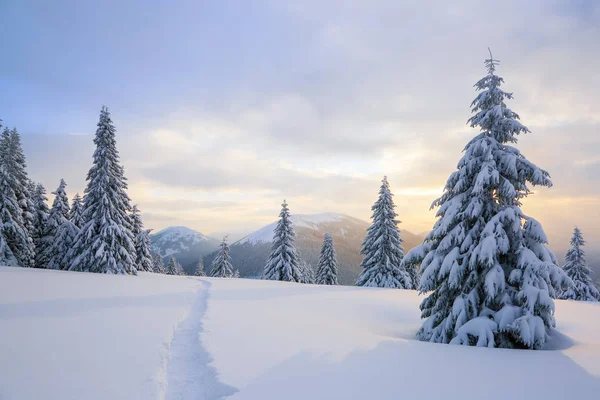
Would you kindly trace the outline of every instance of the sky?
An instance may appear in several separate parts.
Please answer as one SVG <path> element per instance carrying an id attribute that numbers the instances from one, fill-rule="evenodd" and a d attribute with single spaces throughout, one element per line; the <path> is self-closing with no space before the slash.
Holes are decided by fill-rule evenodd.
<path id="1" fill-rule="evenodd" d="M 5 125 L 19 127 L 32 178 L 53 191 L 62 177 L 67 181 L 69 195 L 83 191 L 93 151 L 92 141 L 101 105 L 108 105 L 117 131 L 117 143 L 129 182 L 129 196 L 141 208 L 146 226 L 157 230 L 172 225 L 185 225 L 205 233 L 250 231 L 276 219 L 284 197 L 293 213 L 341 212 L 367 221 L 383 175 L 388 175 L 403 229 L 418 233 L 430 230 L 436 218 L 430 206 L 455 168 L 465 144 L 477 133 L 466 125 L 475 91 L 472 85 L 486 73 L 483 64 L 490 48 L 501 63 L 497 71 L 506 81 L 504 89 L 515 94 L 509 105 L 532 132 L 519 138 L 518 146 L 526 157 L 551 173 L 553 188 L 537 188 L 524 202 L 523 211 L 542 222 L 554 248 L 565 249 L 573 227 L 579 225 L 591 246 L 600 240 L 600 51 L 600 1 L 568 0 L 425 2 L 390 0 L 216 1 L 32 1 L 4 0 L 0 4 L 0 116 Z"/>

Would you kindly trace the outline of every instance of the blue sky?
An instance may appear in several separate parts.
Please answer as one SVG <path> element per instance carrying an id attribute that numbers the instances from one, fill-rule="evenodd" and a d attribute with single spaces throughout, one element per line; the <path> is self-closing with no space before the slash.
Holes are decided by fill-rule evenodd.
<path id="1" fill-rule="evenodd" d="M 52 190 L 64 176 L 72 193 L 83 190 L 92 150 L 91 141 L 100 107 L 108 104 L 118 131 L 118 144 L 130 183 L 130 195 L 142 210 L 148 227 L 159 228 L 178 223 L 206 232 L 256 228 L 275 219 L 281 199 L 288 198 L 292 212 L 340 211 L 367 220 L 382 175 L 389 175 L 404 228 L 417 232 L 429 230 L 435 218 L 429 207 L 460 158 L 462 148 L 474 133 L 466 127 L 474 82 L 484 74 L 483 62 L 489 45 L 502 62 L 498 72 L 506 79 L 506 89 L 516 94 L 511 106 L 533 132 L 520 140 L 520 146 L 527 157 L 552 173 L 555 187 L 537 191 L 525 204 L 525 211 L 540 219 L 555 242 L 564 242 L 576 223 L 592 238 L 600 239 L 598 209 L 600 205 L 599 174 L 600 56 L 597 51 L 600 36 L 600 3 L 593 1 L 416 2 L 380 0 L 345 2 L 337 0 L 275 1 L 5 1 L 0 2 L 0 116 L 8 126 L 16 125 L 22 134 L 32 177 Z"/>

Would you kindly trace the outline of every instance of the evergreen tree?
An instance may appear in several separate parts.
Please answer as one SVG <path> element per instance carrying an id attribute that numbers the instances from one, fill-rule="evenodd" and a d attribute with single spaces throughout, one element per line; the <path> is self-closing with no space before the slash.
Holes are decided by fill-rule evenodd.
<path id="1" fill-rule="evenodd" d="M 44 235 L 42 239 L 44 249 L 40 259 L 39 257 L 40 265 L 37 267 L 44 268 L 59 269 L 67 253 L 61 253 L 65 245 L 61 243 L 56 243 L 57 237 L 57 232 L 62 225 L 69 220 L 69 211 L 70 211 L 68 199 L 65 189 L 67 185 L 62 178 L 56 191 L 52 192 L 55 196 L 50 213 L 45 225 Z M 69 241 L 68 245 L 73 246 L 73 240 L 68 236 L 74 232 L 70 229 L 62 233 L 65 239 Z M 50 263 L 50 259 L 55 259 L 51 267 Z"/>
<path id="2" fill-rule="evenodd" d="M 136 274 L 134 238 L 128 212 L 130 208 L 130 201 L 126 192 L 127 186 L 123 168 L 119 163 L 119 154 L 116 148 L 115 134 L 116 130 L 112 123 L 108 109 L 104 106 L 101 111 L 94 142 L 96 146 L 93 158 L 93 164 L 88 173 L 87 179 L 88 183 L 84 194 L 82 218 L 83 224 L 74 244 L 74 258 L 70 269 L 76 271 L 119 274 Z"/>
<path id="3" fill-rule="evenodd" d="M 73 197 L 70 214 L 70 220 L 77 228 L 81 228 L 83 224 L 82 214 L 83 210 L 83 203 L 79 193 L 76 193 L 74 197 Z"/>
<path id="4" fill-rule="evenodd" d="M 387 178 L 384 176 L 379 192 L 379 197 L 372 207 L 373 213 L 372 217 L 373 221 L 367 232 L 361 252 L 364 256 L 361 265 L 363 269 L 356 282 L 356 286 L 380 287 L 406 289 L 411 289 L 415 286 L 416 276 L 415 268 L 411 266 L 406 267 L 401 263 L 404 256 L 402 242 L 397 225 L 400 222 L 396 220 L 397 214 L 394 209 L 395 207 Z"/>
<path id="5" fill-rule="evenodd" d="M 165 274 L 166 272 L 165 265 L 164 267 L 163 257 L 158 254 L 158 253 L 153 252 L 151 253 L 153 264 L 153 271 L 156 273 Z"/>
<path id="6" fill-rule="evenodd" d="M 182 270 L 183 272 L 182 268 L 176 260 L 175 257 L 171 257 L 166 269 L 166 274 L 169 275 L 183 275 Z"/>
<path id="7" fill-rule="evenodd" d="M 238 269 L 237 269 L 234 271 L 233 278 L 240 278 L 240 273 Z"/>
<path id="8" fill-rule="evenodd" d="M 150 240 L 149 231 L 145 231 L 143 228 L 143 224 L 139 210 L 136 205 L 134 205 L 131 212 L 130 216 L 132 227 L 132 233 L 135 238 L 135 246 L 136 268 L 139 271 L 152 271 L 152 263 L 150 253 Z"/>
<path id="9" fill-rule="evenodd" d="M 23 213 L 23 220 L 30 237 L 32 237 L 34 226 L 34 212 L 33 195 L 30 189 L 30 180 L 28 177 L 26 159 L 22 148 L 20 136 L 14 127 L 10 132 L 10 142 L 8 151 L 12 157 L 13 167 L 13 173 L 17 181 L 17 185 L 15 189 L 19 203 Z"/>
<path id="10" fill-rule="evenodd" d="M 151 229 L 145 230 L 142 229 L 138 234 L 136 238 L 135 249 L 136 247 L 136 266 L 138 271 L 142 271 L 153 272 L 154 268 L 150 248 L 150 235 Z"/>
<path id="11" fill-rule="evenodd" d="M 130 216 L 131 224 L 131 230 L 135 238 L 142 231 L 143 227 L 143 223 L 141 218 L 140 211 L 137 207 L 137 205 L 133 205 Z"/>
<path id="12" fill-rule="evenodd" d="M 4 129 L 0 137 L 0 166 L 5 170 L 2 174 L 2 188 L 4 197 L 1 201 L 6 201 L 3 225 L 6 236 L 3 241 L 3 246 L 7 255 L 10 249 L 12 263 L 24 267 L 33 267 L 35 263 L 35 249 L 31 234 L 34 228 L 33 223 L 33 204 L 28 188 L 29 180 L 27 176 L 25 160 L 20 141 L 20 137 L 16 130 Z M 17 209 L 13 209 L 13 204 L 16 200 Z"/>
<path id="13" fill-rule="evenodd" d="M 560 298 L 565 299 L 587 301 L 600 301 L 600 292 L 594 284 L 591 278 L 591 270 L 587 264 L 586 259 L 585 252 L 582 248 L 585 244 L 581 231 L 576 227 L 574 230 L 573 236 L 570 242 L 571 246 L 567 252 L 565 258 L 566 262 L 563 269 L 567 275 L 572 281 L 573 285 L 561 293 Z"/>
<path id="14" fill-rule="evenodd" d="M 220 248 L 212 264 L 212 269 L 210 275 L 212 277 L 223 277 L 228 278 L 233 277 L 234 273 L 229 252 L 229 247 L 227 243 L 227 235 L 221 243 Z"/>
<path id="15" fill-rule="evenodd" d="M 299 265 L 299 256 L 295 246 L 295 232 L 292 226 L 287 202 L 284 200 L 281 211 L 279 215 L 280 218 L 274 231 L 274 236 L 270 254 L 264 269 L 263 275 L 263 279 L 283 281 L 300 282 L 301 280 Z"/>
<path id="16" fill-rule="evenodd" d="M 36 262 L 35 263 L 37 268 L 43 268 L 45 263 L 44 258 L 47 253 L 48 244 L 44 239 L 47 221 L 49 217 L 50 211 L 47 203 L 48 199 L 46 196 L 46 190 L 42 184 L 36 184 L 31 182 L 31 186 L 35 185 L 33 193 L 34 213 L 34 231 L 32 236 L 36 252 L 35 258 Z"/>
<path id="17" fill-rule="evenodd" d="M 20 208 L 15 194 L 10 183 L 11 178 L 4 164 L 0 164 L 0 266 L 21 266 L 20 261 L 17 257 L 21 248 L 27 244 L 23 240 L 26 236 L 22 224 Z"/>
<path id="18" fill-rule="evenodd" d="M 325 233 L 322 247 L 317 268 L 316 279 L 316 283 L 322 285 L 338 285 L 337 274 L 338 270 L 337 265 L 337 258 L 335 249 L 333 243 L 333 239 L 329 233 Z"/>
<path id="19" fill-rule="evenodd" d="M 306 260 L 301 259 L 299 263 L 299 265 L 300 283 L 309 284 L 313 284 L 315 283 L 315 279 L 314 272 L 312 266 L 305 261 Z"/>
<path id="20" fill-rule="evenodd" d="M 177 268 L 177 274 L 182 276 L 187 274 L 183 267 L 180 263 L 178 263 L 176 264 Z"/>
<path id="21" fill-rule="evenodd" d="M 203 258 L 204 257 L 200 256 L 199 260 L 196 266 L 194 274 L 196 276 L 206 276 L 204 269 L 204 263 Z"/>
<path id="22" fill-rule="evenodd" d="M 79 230 L 70 220 L 65 220 L 56 230 L 54 237 L 54 239 L 47 250 L 49 258 L 46 267 L 48 269 L 53 269 L 64 270 L 69 269 L 71 264 L 73 255 L 72 252 L 73 244 L 79 231 Z"/>
<path id="23" fill-rule="evenodd" d="M 421 302 L 422 318 L 427 319 L 417 334 L 418 339 L 433 342 L 494 347 L 542 349 L 554 324 L 554 304 L 552 298 L 555 288 L 568 280 L 556 264 L 556 258 L 546 246 L 547 240 L 540 223 L 522 213 L 520 200 L 530 193 L 527 183 L 551 187 L 550 175 L 526 159 L 511 143 L 516 143 L 518 134 L 530 132 L 519 120 L 518 115 L 509 109 L 504 102 L 513 95 L 500 89 L 503 79 L 495 74 L 496 60 L 491 58 L 484 62 L 489 73 L 474 85 L 479 92 L 472 104 L 473 116 L 469 119 L 470 127 L 479 128 L 481 132 L 467 144 L 456 171 L 448 179 L 442 197 L 434 201 L 432 207 L 439 207 L 436 223 L 422 245 L 410 251 L 405 258 L 405 264 L 421 264 L 420 292 L 430 294 Z"/>

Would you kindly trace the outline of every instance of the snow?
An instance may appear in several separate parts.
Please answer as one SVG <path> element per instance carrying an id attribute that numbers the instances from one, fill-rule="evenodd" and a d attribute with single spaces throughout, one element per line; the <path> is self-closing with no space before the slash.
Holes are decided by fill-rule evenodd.
<path id="1" fill-rule="evenodd" d="M 423 297 L 409 290 L 308 285 L 271 281 L 167 276 L 143 272 L 134 277 L 1 267 L 0 278 L 0 398 L 13 399 L 216 399 L 223 395 L 232 400 L 305 399 L 396 399 L 400 398 L 491 399 L 534 399 L 595 398 L 600 390 L 600 304 L 556 300 L 557 331 L 551 338 L 544 351 L 532 351 L 480 348 L 419 342 L 413 339 L 421 324 L 418 306 Z"/>
<path id="2" fill-rule="evenodd" d="M 341 221 L 353 217 L 346 216 L 342 214 L 327 212 L 328 213 L 308 214 L 292 214 L 290 219 L 294 228 L 302 227 L 305 228 L 318 229 L 318 225 L 328 223 Z M 252 244 L 261 243 L 271 243 L 273 238 L 273 234 L 278 221 L 272 223 L 245 237 L 237 242 L 240 244 L 248 243 Z"/>
<path id="3" fill-rule="evenodd" d="M 171 338 L 176 337 L 177 327 L 193 309 L 194 301 L 206 292 L 206 287 L 195 278 L 175 277 L 142 273 L 135 277 L 19 268 L 0 267 L 0 384 L 0 399 L 125 399 L 129 400 L 158 398 L 165 387 Z"/>

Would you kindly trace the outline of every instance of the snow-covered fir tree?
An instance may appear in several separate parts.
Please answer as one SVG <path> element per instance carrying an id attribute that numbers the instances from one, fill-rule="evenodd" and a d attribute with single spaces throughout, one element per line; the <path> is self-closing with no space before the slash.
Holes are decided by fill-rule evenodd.
<path id="1" fill-rule="evenodd" d="M 300 283 L 309 284 L 314 284 L 315 282 L 315 277 L 312 265 L 308 263 L 303 259 L 301 259 L 299 263 L 299 265 Z"/>
<path id="2" fill-rule="evenodd" d="M 56 230 L 53 240 L 48 250 L 49 259 L 46 265 L 46 269 L 52 269 L 65 270 L 69 268 L 72 261 L 73 253 L 72 255 L 73 244 L 78 233 L 79 229 L 70 220 L 65 220 Z"/>
<path id="3" fill-rule="evenodd" d="M 233 278 L 240 278 L 240 273 L 238 269 L 237 269 L 234 271 Z"/>
<path id="4" fill-rule="evenodd" d="M 46 196 L 46 190 L 42 184 L 35 184 L 34 182 L 30 182 L 30 187 L 34 186 L 33 196 L 34 212 L 34 230 L 32 237 L 35 246 L 36 256 L 35 254 L 36 267 L 42 268 L 44 264 L 44 258 L 47 251 L 48 243 L 44 240 L 46 229 L 46 224 L 49 216 L 50 210 L 47 203 L 48 199 Z"/>
<path id="5" fill-rule="evenodd" d="M 138 205 L 133 205 L 130 215 L 131 225 L 131 230 L 135 238 L 143 229 L 143 223 L 141 217 L 140 211 L 137 206 Z"/>
<path id="6" fill-rule="evenodd" d="M 199 260 L 196 266 L 194 273 L 195 276 L 206 276 L 204 268 L 204 263 L 203 258 L 204 257 L 200 256 Z"/>
<path id="7" fill-rule="evenodd" d="M 23 267 L 33 267 L 35 263 L 35 249 L 32 234 L 34 227 L 33 202 L 28 189 L 29 181 L 27 176 L 25 160 L 20 141 L 20 137 L 16 130 L 4 129 L 0 137 L 0 167 L 4 170 L 1 176 L 2 180 L 3 200 L 8 203 L 2 205 L 5 212 L 3 219 L 3 229 L 6 235 L 2 245 L 7 253 L 11 253 L 11 265 L 17 265 Z M 13 209 L 13 204 L 16 200 L 17 209 Z"/>
<path id="8" fill-rule="evenodd" d="M 301 277 L 299 267 L 300 258 L 295 246 L 295 232 L 292 226 L 287 202 L 283 200 L 282 207 L 279 217 L 280 217 L 275 229 L 271 251 L 263 272 L 263 279 L 282 281 L 301 282 Z"/>
<path id="9" fill-rule="evenodd" d="M 175 257 L 171 257 L 168 264 L 166 268 L 166 274 L 169 275 L 184 275 L 183 270 L 183 269 L 180 265 L 176 260 Z"/>
<path id="10" fill-rule="evenodd" d="M 587 264 L 586 259 L 585 252 L 582 248 L 585 244 L 581 230 L 576 227 L 573 232 L 573 236 L 570 242 L 571 246 L 568 250 L 565 256 L 565 264 L 563 268 L 568 277 L 572 280 L 573 284 L 567 289 L 562 292 L 559 297 L 563 299 L 586 301 L 600 301 L 600 293 L 598 289 L 595 285 L 591 277 L 591 270 Z"/>
<path id="11" fill-rule="evenodd" d="M 10 143 L 8 148 L 12 161 L 12 173 L 15 177 L 18 183 L 15 189 L 19 203 L 23 213 L 23 220 L 31 238 L 34 227 L 34 212 L 33 195 L 30 189 L 30 179 L 28 178 L 26 160 L 22 147 L 20 136 L 16 128 L 13 128 L 10 132 Z"/>
<path id="12" fill-rule="evenodd" d="M 26 245 L 23 240 L 26 236 L 25 230 L 22 225 L 14 220 L 22 218 L 16 196 L 9 183 L 10 178 L 4 165 L 0 165 L 0 266 L 19 266 L 19 260 L 14 253 L 18 252 L 21 246 Z"/>
<path id="13" fill-rule="evenodd" d="M 147 271 L 151 272 L 153 270 L 150 252 L 150 231 L 143 230 L 143 224 L 139 209 L 138 209 L 137 205 L 133 205 L 130 216 L 132 228 L 132 233 L 135 239 L 135 249 L 136 269 L 139 271 Z"/>
<path id="14" fill-rule="evenodd" d="M 329 233 L 325 233 L 318 264 L 317 269 L 315 283 L 322 285 L 338 285 L 337 275 L 338 271 L 337 264 L 337 257 L 332 238 Z"/>
<path id="15" fill-rule="evenodd" d="M 182 265 L 178 262 L 177 265 L 177 269 L 178 275 L 187 275 L 187 274 Z"/>
<path id="16" fill-rule="evenodd" d="M 222 241 L 219 249 L 217 255 L 213 261 L 210 276 L 213 277 L 223 277 L 228 278 L 233 277 L 234 273 L 233 267 L 231 263 L 231 259 L 229 253 L 229 247 L 227 243 L 227 236 Z"/>
<path id="17" fill-rule="evenodd" d="M 83 202 L 78 192 L 73 198 L 70 213 L 70 220 L 77 228 L 81 228 L 83 224 L 82 214 L 83 210 Z"/>
<path id="18" fill-rule="evenodd" d="M 142 271 L 153 272 L 154 270 L 153 262 L 150 249 L 150 233 L 153 229 L 141 229 L 136 238 L 135 246 L 136 250 L 136 267 L 138 271 Z"/>
<path id="19" fill-rule="evenodd" d="M 155 252 L 151 252 L 151 254 L 153 265 L 153 271 L 156 273 L 165 274 L 166 272 L 165 265 L 164 267 L 163 257 L 159 254 Z"/>
<path id="20" fill-rule="evenodd" d="M 379 197 L 371 208 L 373 212 L 372 217 L 373 222 L 368 229 L 361 253 L 364 257 L 361 263 L 363 269 L 357 280 L 356 285 L 359 286 L 412 289 L 416 283 L 417 275 L 413 266 L 403 266 L 402 261 L 404 254 L 398 226 L 397 215 L 387 177 L 384 177 L 379 192 Z"/>
<path id="21" fill-rule="evenodd" d="M 101 273 L 124 274 L 136 274 L 134 238 L 128 212 L 130 208 L 130 200 L 126 192 L 127 186 L 123 168 L 119 163 L 119 154 L 117 150 L 115 136 L 116 130 L 112 122 L 107 107 L 102 107 L 94 141 L 96 148 L 93 158 L 93 164 L 87 175 L 87 185 L 84 196 L 82 218 L 83 223 L 74 245 L 74 257 L 70 270 Z"/>
<path id="22" fill-rule="evenodd" d="M 530 132 L 519 120 L 519 116 L 507 107 L 505 100 L 512 98 L 512 94 L 499 89 L 504 80 L 494 73 L 498 62 L 490 57 L 485 62 L 488 74 L 476 83 L 475 88 L 480 92 L 472 103 L 473 116 L 469 120 L 470 127 L 480 128 L 480 133 L 467 144 L 456 171 L 449 177 L 442 196 L 433 202 L 432 207 L 439 207 L 436 215 L 438 219 L 422 245 L 412 250 L 406 255 L 404 263 L 408 265 L 421 265 L 420 292 L 430 294 L 421 302 L 422 318 L 427 319 L 417 334 L 417 338 L 424 341 L 493 347 L 541 349 L 555 324 L 553 296 L 556 287 L 569 281 L 556 264 L 556 259 L 546 245 L 547 239 L 540 224 L 534 219 L 523 214 L 520 208 L 522 199 L 530 193 L 528 185 L 551 186 L 549 174 L 532 163 L 511 144 L 516 143 L 518 134 Z"/>
<path id="23" fill-rule="evenodd" d="M 16 196 L 10 184 L 11 178 L 4 164 L 0 162 L 0 266 L 20 266 L 20 260 L 16 257 L 22 247 L 28 245 L 25 241 L 27 235 L 23 226 L 21 210 L 18 203 Z"/>
<path id="24" fill-rule="evenodd" d="M 44 243 L 44 249 L 38 267 L 53 269 L 60 269 L 62 263 L 66 256 L 66 253 L 61 253 L 66 246 L 61 243 L 56 243 L 57 237 L 57 232 L 64 223 L 69 221 L 69 213 L 70 209 L 67 195 L 65 190 L 66 186 L 66 182 L 61 178 L 59 186 L 52 194 L 55 195 L 50 213 L 45 226 L 44 236 L 42 240 Z M 70 230 L 62 234 L 66 235 L 65 239 L 70 240 L 69 247 L 72 247 L 73 241 L 68 235 L 74 233 Z M 55 261 L 50 266 L 50 260 Z"/>

